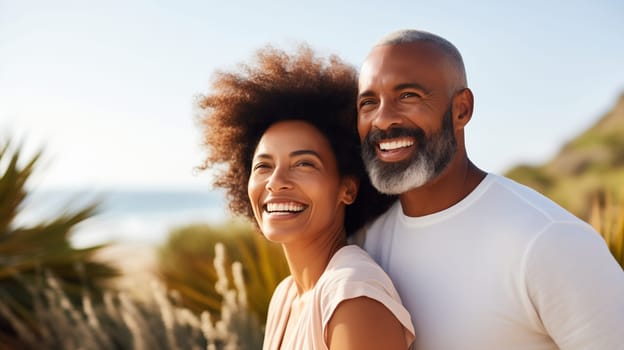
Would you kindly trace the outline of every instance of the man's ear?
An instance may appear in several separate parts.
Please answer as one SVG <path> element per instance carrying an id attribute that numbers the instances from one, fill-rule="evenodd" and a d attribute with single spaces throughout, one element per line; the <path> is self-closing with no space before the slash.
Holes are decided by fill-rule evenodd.
<path id="1" fill-rule="evenodd" d="M 356 199 L 359 186 L 359 181 L 356 177 L 352 176 L 344 176 L 342 180 L 343 187 L 343 191 L 341 201 L 347 205 L 352 204 Z"/>
<path id="2" fill-rule="evenodd" d="M 474 104 L 474 100 L 472 92 L 469 88 L 465 88 L 457 92 L 453 97 L 452 106 L 453 114 L 453 118 L 454 124 L 457 129 L 463 129 L 470 120 L 472 116 Z"/>

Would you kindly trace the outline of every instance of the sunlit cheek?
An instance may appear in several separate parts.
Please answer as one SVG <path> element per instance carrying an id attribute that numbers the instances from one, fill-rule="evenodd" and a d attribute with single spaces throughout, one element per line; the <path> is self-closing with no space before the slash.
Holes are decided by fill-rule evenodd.
<path id="1" fill-rule="evenodd" d="M 248 183 L 248 197 L 250 201 L 254 215 L 256 217 L 256 221 L 260 219 L 259 197 L 261 193 L 260 189 L 258 188 L 259 184 L 252 178 L 251 177 Z"/>

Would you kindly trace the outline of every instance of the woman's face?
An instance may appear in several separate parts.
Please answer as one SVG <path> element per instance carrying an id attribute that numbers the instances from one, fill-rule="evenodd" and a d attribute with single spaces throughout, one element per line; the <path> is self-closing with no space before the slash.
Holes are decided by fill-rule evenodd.
<path id="1" fill-rule="evenodd" d="M 326 137 L 315 127 L 305 121 L 292 120 L 274 123 L 262 136 L 254 153 L 248 185 L 248 193 L 255 217 L 262 232 L 271 241 L 283 243 L 314 240 L 327 234 L 343 232 L 344 214 L 345 205 L 350 203 L 354 200 L 357 187 L 355 180 L 350 177 L 340 177 L 335 156 Z"/>

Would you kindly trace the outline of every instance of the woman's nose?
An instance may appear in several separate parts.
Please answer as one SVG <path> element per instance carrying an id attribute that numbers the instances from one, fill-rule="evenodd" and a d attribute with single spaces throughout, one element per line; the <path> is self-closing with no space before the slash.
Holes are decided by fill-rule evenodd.
<path id="1" fill-rule="evenodd" d="M 292 188 L 292 182 L 287 171 L 289 170 L 278 167 L 274 171 L 269 178 L 266 185 L 266 189 L 272 192 L 276 192 L 278 191 Z"/>

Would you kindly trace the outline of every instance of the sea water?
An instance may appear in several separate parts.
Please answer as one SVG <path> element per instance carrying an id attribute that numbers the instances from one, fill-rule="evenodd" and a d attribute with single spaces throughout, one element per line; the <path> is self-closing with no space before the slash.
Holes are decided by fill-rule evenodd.
<path id="1" fill-rule="evenodd" d="M 85 220 L 77 225 L 71 236 L 72 245 L 79 248 L 105 243 L 136 243 L 159 244 L 165 241 L 169 233 L 176 228 L 191 224 L 200 223 L 214 224 L 219 223 L 230 217 L 226 210 L 225 195 L 220 191 L 143 190 L 139 191 L 123 190 L 102 190 L 98 191 L 69 189 L 61 190 L 33 191 L 26 199 L 15 222 L 16 225 L 29 227 L 55 218 L 62 214 L 72 213 L 93 203 L 99 203 L 96 215 Z"/>

